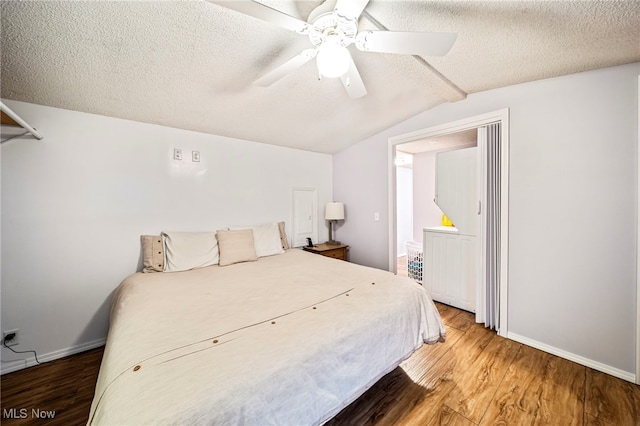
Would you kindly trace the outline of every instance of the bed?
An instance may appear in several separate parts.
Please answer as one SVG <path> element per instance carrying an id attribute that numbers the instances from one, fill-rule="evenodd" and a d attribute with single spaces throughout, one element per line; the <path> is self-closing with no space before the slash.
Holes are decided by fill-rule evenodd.
<path id="1" fill-rule="evenodd" d="M 330 419 L 425 343 L 430 344 L 445 340 L 445 330 L 436 308 L 424 289 L 415 282 L 387 272 L 313 254 L 297 249 L 290 249 L 281 254 L 226 266 L 210 266 L 182 272 L 148 274 L 136 273 L 126 278 L 117 289 L 112 307 L 110 328 L 88 422 L 92 425 L 115 425 L 172 424 L 319 425 Z"/>

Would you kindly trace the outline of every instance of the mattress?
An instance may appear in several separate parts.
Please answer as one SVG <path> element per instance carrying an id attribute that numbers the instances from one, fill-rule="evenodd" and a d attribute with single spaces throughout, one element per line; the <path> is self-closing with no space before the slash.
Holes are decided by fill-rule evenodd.
<path id="1" fill-rule="evenodd" d="M 432 344 L 445 339 L 445 330 L 436 308 L 424 289 L 413 281 L 382 271 L 293 249 L 282 254 L 224 267 L 214 266 L 177 273 L 137 273 L 126 278 L 117 289 L 113 302 L 109 332 L 88 423 L 94 425 L 115 425 L 172 424 L 317 425 L 326 422 L 425 343 Z"/>

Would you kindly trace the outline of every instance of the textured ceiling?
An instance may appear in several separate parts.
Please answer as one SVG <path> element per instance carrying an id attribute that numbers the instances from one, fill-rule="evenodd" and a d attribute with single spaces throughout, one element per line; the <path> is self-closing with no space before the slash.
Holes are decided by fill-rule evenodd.
<path id="1" fill-rule="evenodd" d="M 320 152 L 333 153 L 440 103 L 461 100 L 469 93 L 576 72 L 640 61 L 640 1 L 573 1 L 551 2 L 529 1 L 371 1 L 360 20 L 360 30 L 385 28 L 400 31 L 457 32 L 457 41 L 447 56 L 438 58 L 360 52 L 350 48 L 369 94 L 359 99 L 350 99 L 338 79 L 318 79 L 313 61 L 266 88 L 251 85 L 254 80 L 310 46 L 309 38 L 204 1 L 25 1 L 1 1 L 1 96 L 5 98 Z M 304 20 L 321 1 L 263 1 L 268 5 Z"/>

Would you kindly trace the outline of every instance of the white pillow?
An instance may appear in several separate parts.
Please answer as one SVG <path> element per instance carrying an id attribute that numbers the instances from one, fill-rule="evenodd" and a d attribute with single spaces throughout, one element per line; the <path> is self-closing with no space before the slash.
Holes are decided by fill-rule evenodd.
<path id="1" fill-rule="evenodd" d="M 165 259 L 163 272 L 173 272 L 182 271 L 219 264 L 219 256 L 218 243 L 215 232 L 162 232 L 161 236 L 163 241 Z"/>
<path id="2" fill-rule="evenodd" d="M 253 230 L 255 250 L 258 257 L 264 257 L 284 253 L 281 240 L 279 227 L 277 222 L 257 226 L 229 228 L 232 230 L 238 230 L 249 229 Z"/>

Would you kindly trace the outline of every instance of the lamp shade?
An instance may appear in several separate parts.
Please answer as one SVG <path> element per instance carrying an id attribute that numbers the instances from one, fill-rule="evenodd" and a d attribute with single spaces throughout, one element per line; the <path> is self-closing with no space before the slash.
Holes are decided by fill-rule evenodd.
<path id="1" fill-rule="evenodd" d="M 318 52 L 316 60 L 319 73 L 323 76 L 329 78 L 336 78 L 342 76 L 348 71 L 351 57 L 347 49 L 339 43 L 337 38 L 330 36 L 328 40 L 323 43 L 318 49 Z"/>
<path id="2" fill-rule="evenodd" d="M 330 202 L 326 204 L 325 211 L 325 220 L 344 220 L 344 204 L 341 202 Z"/>

